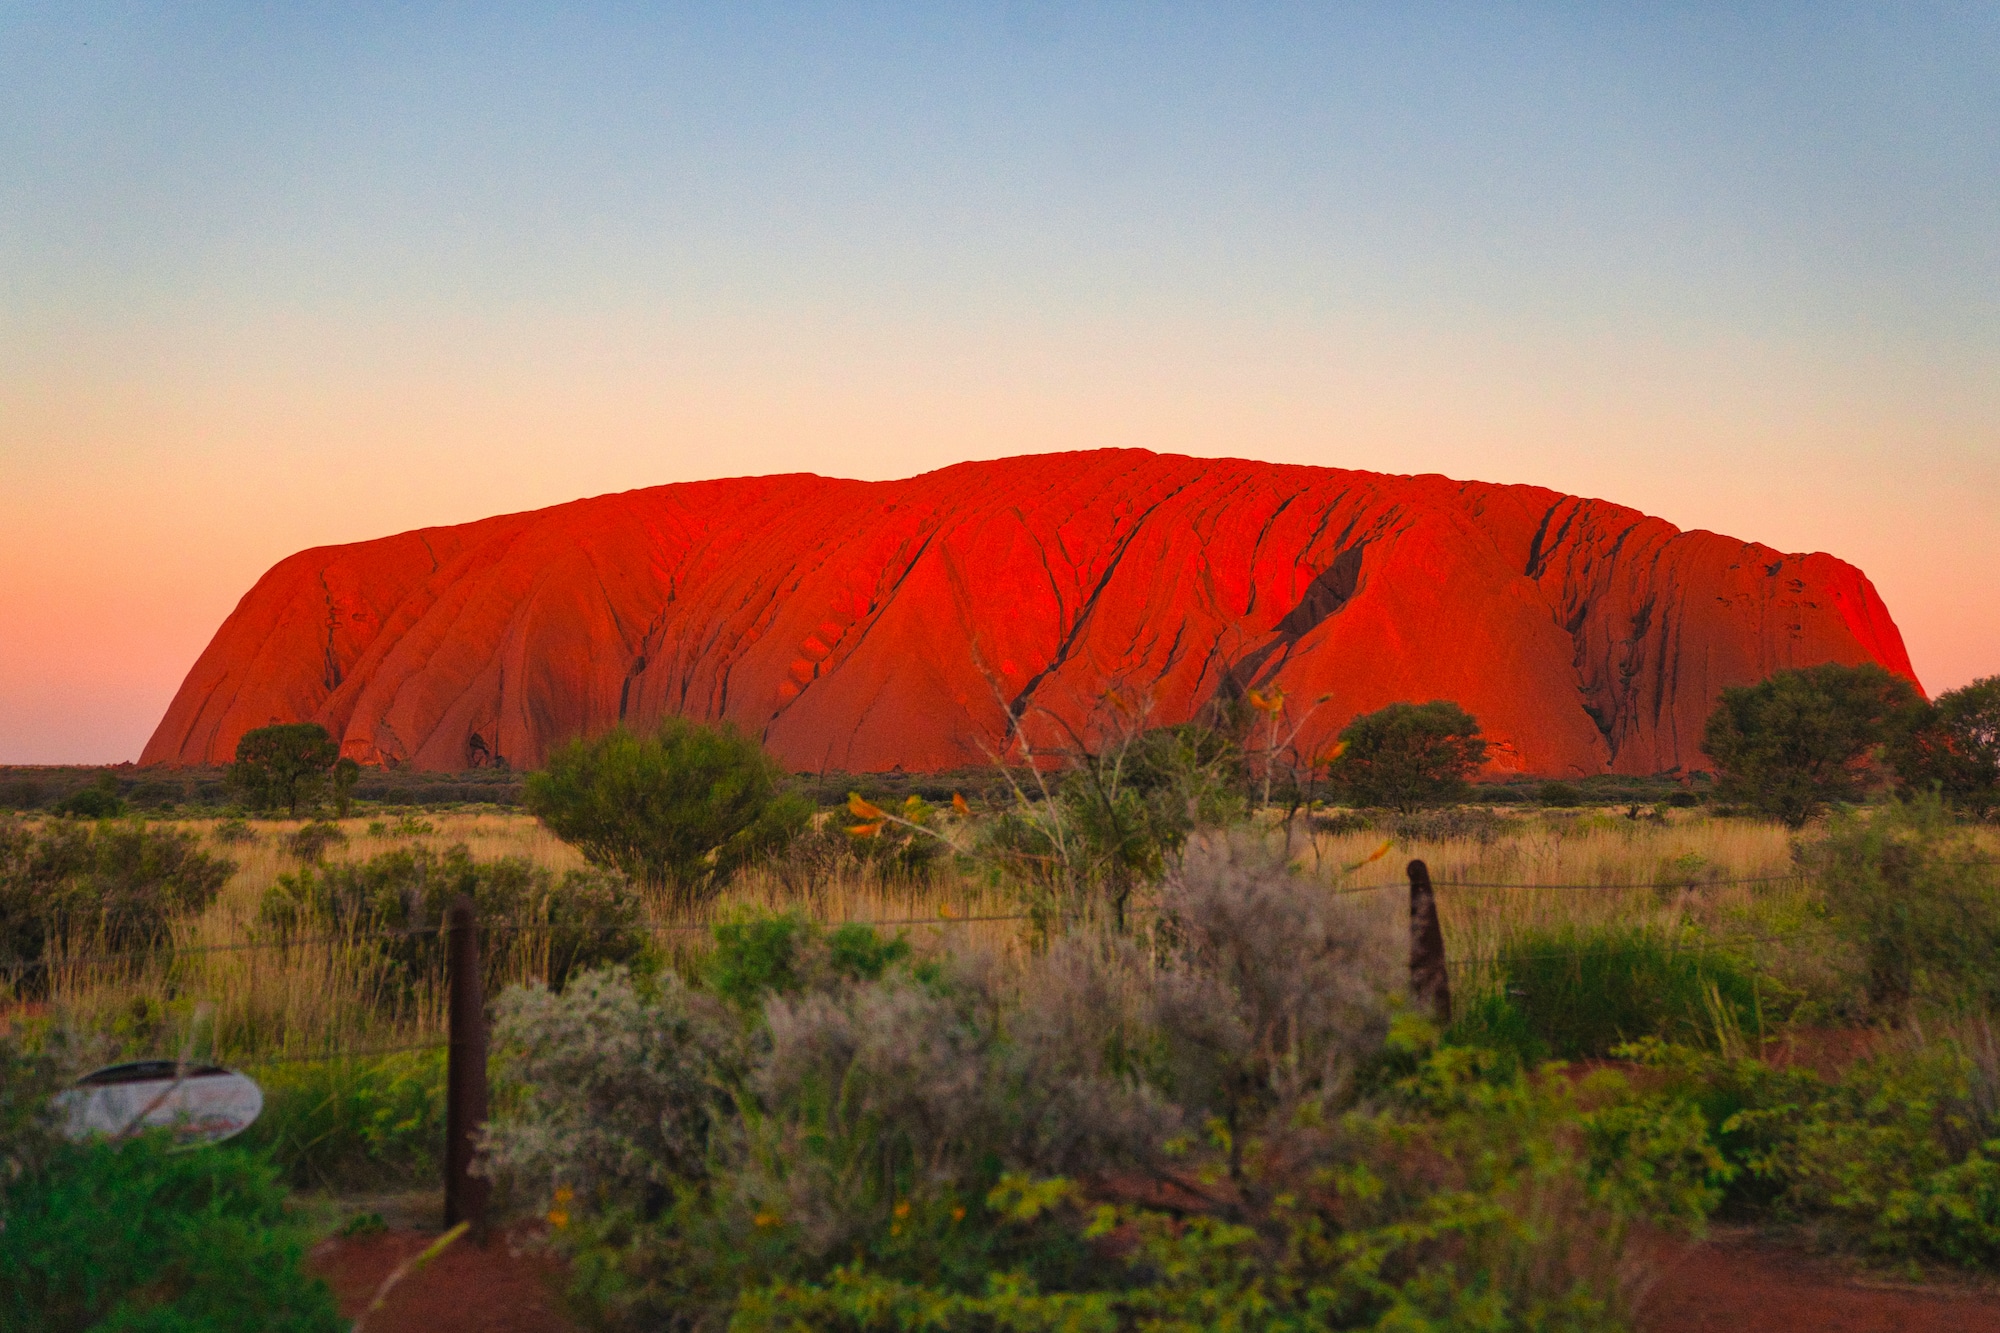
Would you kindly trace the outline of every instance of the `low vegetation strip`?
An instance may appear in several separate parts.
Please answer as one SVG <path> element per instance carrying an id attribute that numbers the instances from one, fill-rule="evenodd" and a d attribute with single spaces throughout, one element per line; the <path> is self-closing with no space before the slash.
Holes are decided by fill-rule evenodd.
<path id="1" fill-rule="evenodd" d="M 68 1154 L 49 1134 L 46 1093 L 81 1065 L 167 1052 L 249 1068 L 266 1089 L 266 1116 L 215 1161 L 247 1212 L 165 1185 L 147 1197 L 195 1244 L 264 1256 L 271 1280 L 213 1308 L 212 1326 L 315 1326 L 292 1253 L 297 1218 L 261 1211 L 254 1177 L 302 1192 L 378 1190 L 438 1178 L 444 1129 L 444 908 L 461 894 L 476 900 L 496 1034 L 486 1165 L 502 1208 L 566 1258 L 579 1305 L 605 1327 L 1620 1328 L 1631 1314 L 1633 1225 L 1697 1231 L 1714 1216 L 1797 1229 L 1827 1244 L 1902 1264 L 2000 1265 L 2000 1076 L 1986 1015 L 2000 1002 L 2000 901 L 1992 834 L 1938 789 L 1791 829 L 1692 800 L 1606 810 L 1553 801 L 1534 811 L 1326 808 L 1280 754 L 1286 702 L 1260 692 L 1244 733 L 1142 732 L 986 789 L 984 798 L 858 789 L 806 817 L 740 739 L 669 735 L 585 762 L 536 799 L 569 801 L 610 772 L 631 799 L 585 804 L 599 821 L 658 796 L 672 810 L 568 844 L 521 814 L 339 810 L 352 795 L 331 768 L 295 818 L 134 818 L 81 793 L 72 812 L 5 823 L 0 888 L 15 905 L 1 962 L 0 1226 L 74 1192 L 154 1191 L 143 1151 L 118 1183 L 119 1157 Z M 1448 1023 L 1415 1016 L 1404 882 L 1387 871 L 1409 856 L 1429 863 L 1454 1003 Z M 216 1295 L 172 1252 L 107 1232 L 129 1298 L 166 1312 Z M 1465 760 L 1463 716 L 1415 710 L 1399 764 Z M 1816 1032 L 1869 1030 L 1858 1060 L 1810 1065 L 1783 1055 Z M 712 785 L 740 761 L 749 777 L 711 801 L 678 802 L 688 767 Z M 1416 806 L 1455 786 L 1428 778 L 1398 787 Z M 285 804 L 281 783 L 238 786 Z"/>

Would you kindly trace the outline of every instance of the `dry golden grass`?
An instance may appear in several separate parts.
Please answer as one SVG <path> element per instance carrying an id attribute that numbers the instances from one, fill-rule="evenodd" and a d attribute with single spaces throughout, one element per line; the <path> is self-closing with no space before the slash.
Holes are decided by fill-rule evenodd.
<path id="1" fill-rule="evenodd" d="M 1461 976 L 1476 981 L 1478 963 L 1520 932 L 1620 924 L 1674 930 L 1693 924 L 1764 959 L 1789 949 L 1792 968 L 1808 968 L 1827 941 L 1814 928 L 1810 887 L 1793 872 L 1793 836 L 1771 823 L 1678 812 L 1666 823 L 1602 814 L 1550 814 L 1512 820 L 1495 836 L 1385 843 L 1383 833 L 1365 832 L 1294 839 L 1295 864 L 1333 888 L 1374 892 L 1388 915 L 1400 910 L 1404 862 L 1425 860 L 1436 883 L 1447 949 Z M 282 949 L 261 948 L 255 920 L 266 890 L 299 864 L 278 841 L 303 821 L 254 821 L 254 841 L 226 846 L 211 840 L 217 821 L 188 821 L 181 825 L 238 866 L 211 908 L 177 928 L 175 957 L 151 961 L 55 961 L 50 1001 L 88 1026 L 142 1040 L 149 1024 L 183 1028 L 197 1011 L 204 1014 L 201 1046 L 235 1058 L 373 1048 L 429 1040 L 442 1032 L 443 997 L 434 986 L 411 991 L 394 984 L 371 942 L 318 936 Z M 649 903 L 651 922 L 669 959 L 685 959 L 707 947 L 707 925 L 752 912 L 794 909 L 824 923 L 866 921 L 907 932 L 919 948 L 1016 952 L 1028 937 L 1018 896 L 985 871 L 950 867 L 924 883 L 886 882 L 854 864 L 801 883 L 771 866 L 744 871 L 699 912 L 678 911 L 662 900 Z M 414 838 L 441 847 L 463 841 L 479 859 L 518 855 L 558 871 L 582 865 L 582 858 L 526 814 L 439 812 L 420 817 L 432 828 Z M 373 819 L 343 820 L 349 841 L 330 850 L 328 858 L 362 860 L 414 841 L 412 836 L 368 832 Z M 536 959 L 520 956 L 506 970 L 516 980 L 539 975 Z"/>
<path id="2" fill-rule="evenodd" d="M 175 928 L 175 953 L 146 961 L 98 959 L 83 945 L 78 963 L 52 956 L 49 998 L 52 1006 L 91 1030 L 113 1032 L 139 1043 L 192 1029 L 199 1048 L 224 1055 L 288 1056 L 416 1043 L 443 1031 L 444 997 L 438 987 L 419 984 L 412 994 L 393 976 L 371 941 L 319 934 L 279 949 L 255 929 L 259 906 L 280 874 L 298 869 L 299 861 L 282 850 L 280 839 L 303 825 L 301 820 L 253 821 L 251 841 L 224 845 L 213 840 L 217 820 L 194 820 L 179 825 L 238 867 L 210 908 Z M 477 857 L 522 856 L 559 870 L 580 866 L 583 858 L 530 818 L 491 813 L 428 815 L 433 830 L 419 839 L 442 846 L 464 841 Z M 335 859 L 366 859 L 414 839 L 368 832 L 373 819 L 338 820 L 349 841 L 328 853 Z M 520 975 L 530 975 L 533 960 L 523 960 Z"/>
<path id="3" fill-rule="evenodd" d="M 1436 886 L 1448 947 L 1453 956 L 1482 956 L 1515 933 L 1569 925 L 1715 923 L 1805 892 L 1794 870 L 1791 835 L 1777 824 L 1682 814 L 1665 823 L 1599 815 L 1525 819 L 1497 838 L 1396 842 L 1389 854 L 1350 873 L 1340 871 L 1380 850 L 1385 837 L 1375 832 L 1316 837 L 1299 861 L 1342 887 L 1380 883 L 1387 891 L 1404 886 L 1403 865 L 1409 859 L 1424 859 Z"/>
<path id="4" fill-rule="evenodd" d="M 247 842 L 223 844 L 213 838 L 220 820 L 193 820 L 179 824 L 237 867 L 209 909 L 176 927 L 173 954 L 147 959 L 105 958 L 85 944 L 51 956 L 49 1004 L 87 1029 L 118 1034 L 129 1043 L 175 1041 L 194 1024 L 200 1050 L 232 1058 L 294 1056 L 412 1044 L 437 1038 L 444 1029 L 443 987 L 420 984 L 412 994 L 369 940 L 316 934 L 278 948 L 256 923 L 265 895 L 282 874 L 297 871 L 301 862 L 283 849 L 282 841 L 306 820 L 251 820 Z M 798 910 L 821 922 L 879 921 L 908 932 L 920 949 L 969 943 L 996 949 L 1015 948 L 1021 936 L 1019 921 L 984 919 L 1017 911 L 1015 900 L 983 880 L 949 871 L 920 886 L 885 882 L 856 868 L 821 877 L 799 892 L 773 870 L 757 867 L 740 875 L 698 913 L 675 909 L 663 898 L 648 900 L 648 913 L 666 957 L 680 962 L 705 949 L 710 924 L 757 911 Z M 444 812 L 421 816 L 429 831 L 402 835 L 368 817 L 336 821 L 349 840 L 328 849 L 327 860 L 363 860 L 420 841 L 440 848 L 463 842 L 479 860 L 516 855 L 559 872 L 584 865 L 582 856 L 525 814 Z M 526 953 L 509 959 L 503 972 L 514 981 L 543 975 L 542 959 Z"/>

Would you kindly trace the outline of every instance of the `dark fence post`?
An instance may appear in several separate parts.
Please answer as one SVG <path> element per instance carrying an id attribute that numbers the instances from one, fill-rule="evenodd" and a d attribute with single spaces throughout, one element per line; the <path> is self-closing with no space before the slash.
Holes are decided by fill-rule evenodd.
<path id="1" fill-rule="evenodd" d="M 484 1231 L 491 1182 L 472 1173 L 478 1134 L 486 1122 L 488 1106 L 486 1029 L 475 908 L 469 896 L 459 895 L 450 907 L 448 921 L 449 975 L 449 1018 L 445 1176 L 445 1228 L 468 1222 L 476 1237 Z"/>
<path id="2" fill-rule="evenodd" d="M 1410 860 L 1407 869 L 1410 885 L 1410 990 L 1413 1001 L 1441 1024 L 1450 1024 L 1451 1002 L 1443 939 L 1437 912 L 1434 892 L 1427 866 L 1422 860 Z"/>

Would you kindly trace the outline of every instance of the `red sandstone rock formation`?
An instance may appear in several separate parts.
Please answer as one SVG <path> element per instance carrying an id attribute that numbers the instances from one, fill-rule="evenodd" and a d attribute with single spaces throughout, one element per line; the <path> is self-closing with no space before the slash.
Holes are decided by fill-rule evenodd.
<path id="1" fill-rule="evenodd" d="M 1010 743 L 1010 718 L 1081 723 L 1113 688 L 1158 724 L 1183 720 L 1221 693 L 1277 684 L 1298 707 L 1330 695 L 1307 719 L 1302 742 L 1329 737 L 1354 715 L 1397 700 L 1454 699 L 1482 720 L 1495 772 L 1649 773 L 1702 766 L 1699 733 L 1720 690 L 1795 664 L 1874 661 L 1911 676 L 1900 634 L 1866 576 L 1828 554 L 1791 555 L 1543 489 L 1108 450 L 964 464 L 903 481 L 868 483 L 792 475 L 664 486 L 295 555 L 276 565 L 244 598 L 195 665 L 143 753 L 142 763 L 227 762 L 242 732 L 274 721 L 319 720 L 357 761 L 453 770 L 500 761 L 532 767 L 566 737 L 675 714 L 736 721 L 798 770 L 932 770 L 980 764 Z"/>

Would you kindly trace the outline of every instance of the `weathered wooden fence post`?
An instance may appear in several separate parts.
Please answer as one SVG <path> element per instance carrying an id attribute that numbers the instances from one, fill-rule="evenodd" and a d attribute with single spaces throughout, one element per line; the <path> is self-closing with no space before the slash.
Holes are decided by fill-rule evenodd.
<path id="1" fill-rule="evenodd" d="M 1450 1024 L 1451 1002 L 1444 946 L 1434 893 L 1427 865 L 1421 860 L 1410 860 L 1407 869 L 1410 886 L 1410 991 L 1413 1002 L 1421 1009 L 1426 1010 L 1441 1025 Z"/>
<path id="2" fill-rule="evenodd" d="M 449 908 L 447 940 L 449 952 L 449 1016 L 444 1226 L 448 1229 L 464 1221 L 478 1237 L 485 1229 L 490 1181 L 472 1173 L 478 1136 L 488 1114 L 487 1039 L 475 907 L 470 897 L 461 894 Z"/>

